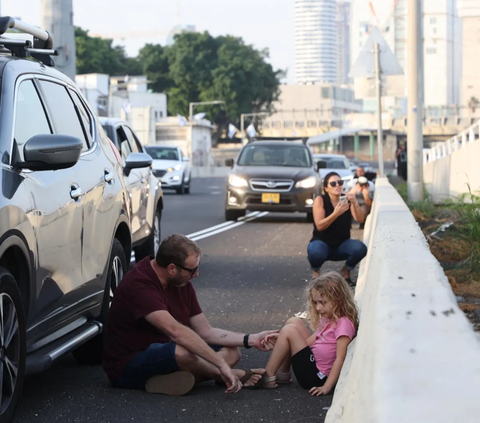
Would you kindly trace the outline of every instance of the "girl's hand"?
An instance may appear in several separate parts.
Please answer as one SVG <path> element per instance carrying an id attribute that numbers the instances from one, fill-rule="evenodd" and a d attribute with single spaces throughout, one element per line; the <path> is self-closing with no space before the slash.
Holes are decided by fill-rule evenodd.
<path id="1" fill-rule="evenodd" d="M 309 390 L 309 392 L 312 396 L 316 396 L 327 395 L 331 390 L 331 388 L 328 388 L 324 386 L 320 387 L 314 387 Z"/>

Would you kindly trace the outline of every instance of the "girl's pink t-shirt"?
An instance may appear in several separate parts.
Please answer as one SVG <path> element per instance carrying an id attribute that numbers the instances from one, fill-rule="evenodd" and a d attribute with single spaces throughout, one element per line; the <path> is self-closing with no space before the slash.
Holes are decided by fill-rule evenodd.
<path id="1" fill-rule="evenodd" d="M 341 317 L 336 324 L 333 322 L 323 319 L 320 324 L 319 328 L 316 333 L 316 339 L 311 347 L 316 363 L 317 369 L 326 376 L 328 376 L 336 359 L 337 339 L 342 336 L 348 336 L 351 340 L 355 333 L 355 328 L 353 323 L 346 317 Z"/>

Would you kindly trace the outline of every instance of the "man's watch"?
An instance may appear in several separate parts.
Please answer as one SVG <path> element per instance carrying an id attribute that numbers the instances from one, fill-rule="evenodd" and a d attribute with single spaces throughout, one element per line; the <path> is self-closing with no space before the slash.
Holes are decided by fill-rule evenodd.
<path id="1" fill-rule="evenodd" d="M 247 349 L 251 348 L 248 343 L 250 334 L 245 334 L 243 341 L 244 347 Z"/>

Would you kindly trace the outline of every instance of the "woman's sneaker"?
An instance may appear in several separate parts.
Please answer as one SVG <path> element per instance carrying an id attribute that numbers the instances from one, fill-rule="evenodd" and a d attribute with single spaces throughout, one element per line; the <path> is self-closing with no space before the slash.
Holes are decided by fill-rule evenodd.
<path id="1" fill-rule="evenodd" d="M 172 373 L 154 376 L 147 380 L 145 386 L 145 390 L 150 393 L 177 396 L 185 395 L 187 393 L 192 389 L 195 384 L 195 379 L 192 373 L 184 371 L 180 371 Z"/>

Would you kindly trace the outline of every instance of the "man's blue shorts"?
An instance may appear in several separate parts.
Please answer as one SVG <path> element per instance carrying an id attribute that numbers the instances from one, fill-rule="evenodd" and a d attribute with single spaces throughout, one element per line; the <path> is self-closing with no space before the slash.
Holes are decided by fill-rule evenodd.
<path id="1" fill-rule="evenodd" d="M 146 350 L 141 352 L 134 356 L 127 365 L 122 373 L 117 379 L 112 382 L 113 386 L 120 388 L 131 389 L 144 389 L 146 381 L 150 378 L 157 375 L 173 373 L 179 370 L 178 364 L 175 357 L 176 344 L 174 342 L 151 344 Z M 219 351 L 224 347 L 216 345 L 209 346 L 215 351 Z"/>

